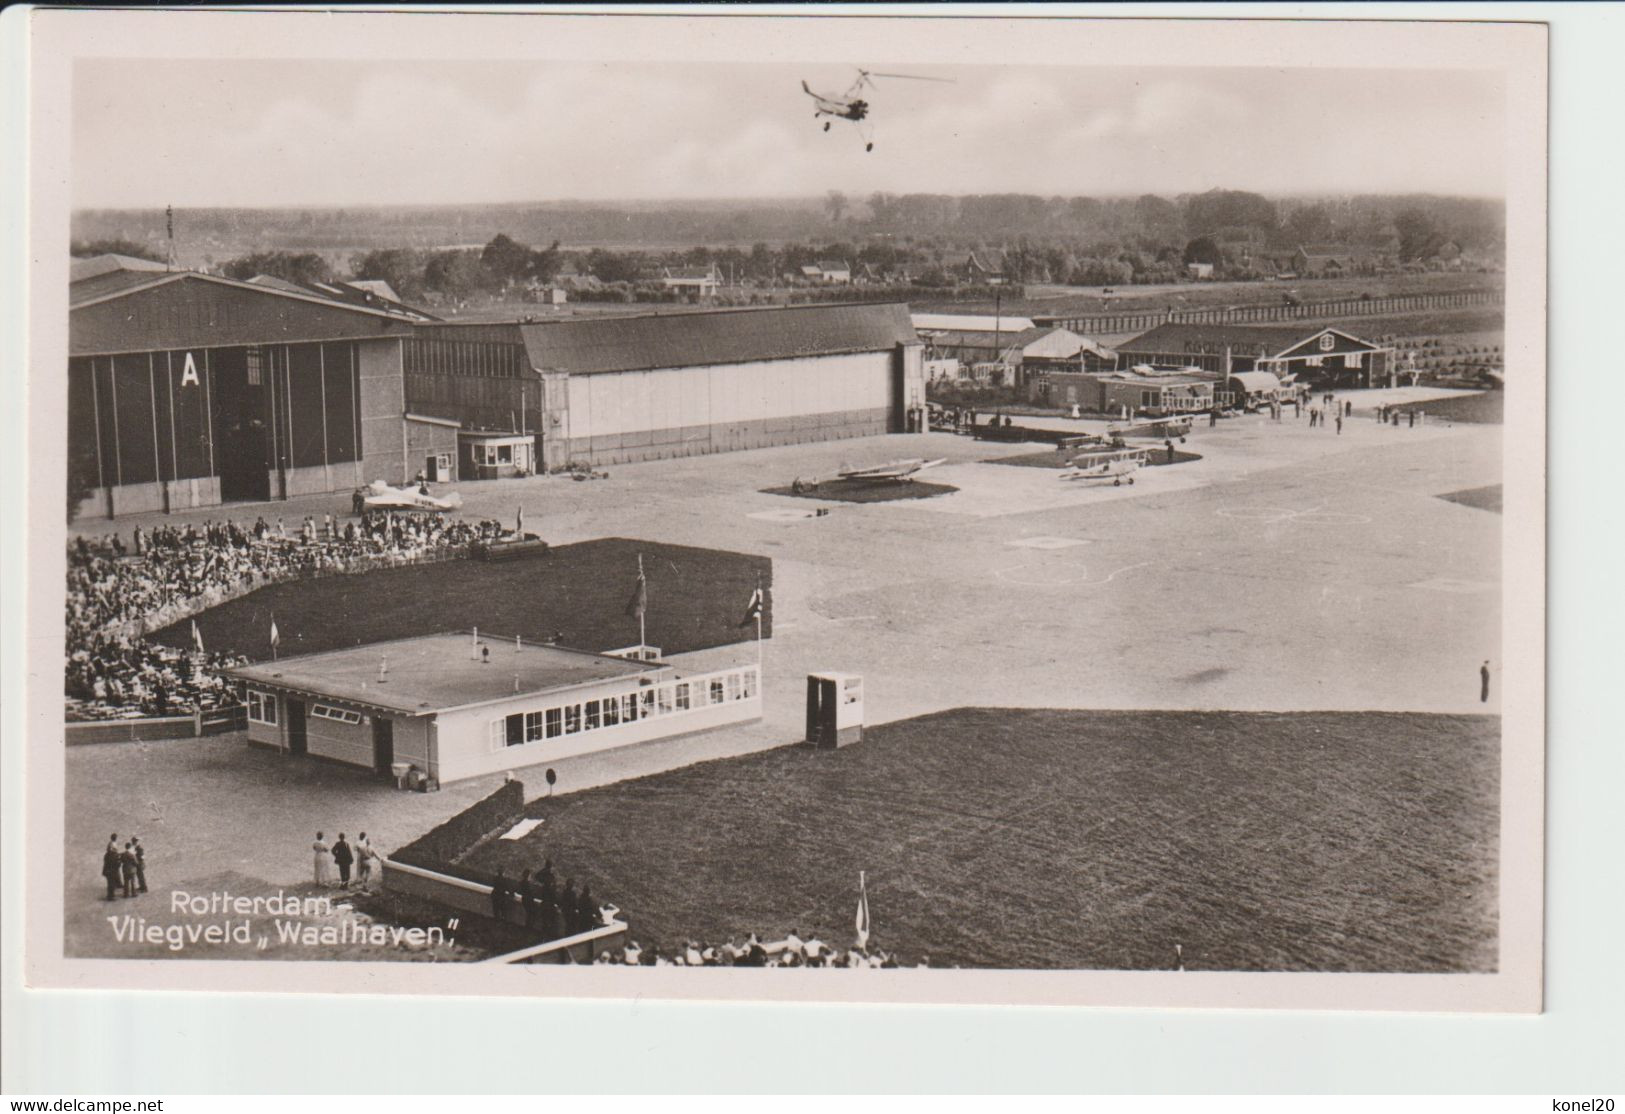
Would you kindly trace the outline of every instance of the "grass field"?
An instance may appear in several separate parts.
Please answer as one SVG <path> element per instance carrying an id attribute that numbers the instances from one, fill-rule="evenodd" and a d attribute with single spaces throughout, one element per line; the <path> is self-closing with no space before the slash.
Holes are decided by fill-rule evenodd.
<path id="1" fill-rule="evenodd" d="M 697 766 L 531 805 L 547 822 L 524 841 L 490 841 L 467 856 L 474 866 L 511 871 L 538 866 L 543 856 L 627 912 L 635 939 L 667 947 L 691 936 L 710 942 L 755 931 L 774 939 L 795 928 L 844 946 L 851 942 L 859 870 L 867 871 L 876 945 L 931 964 L 1017 968 L 1156 969 L 1172 967 L 1177 942 L 1191 970 L 1486 972 L 1496 966 L 1499 722 L 1495 717 L 1368 713 L 1271 714 L 969 709 L 873 727 L 863 743 L 831 753 L 798 746 Z"/>
<path id="2" fill-rule="evenodd" d="M 955 486 L 914 480 L 868 481 L 834 479 L 820 482 L 798 494 L 788 485 L 765 489 L 761 493 L 792 497 L 858 503 L 874 503 L 928 498 L 951 493 L 958 490 Z"/>
<path id="3" fill-rule="evenodd" d="M 625 611 L 635 588 L 640 553 L 647 573 L 649 601 L 646 616 L 648 641 L 670 654 L 740 642 L 738 622 L 759 579 L 769 599 L 763 618 L 764 635 L 771 633 L 771 560 L 731 552 L 614 538 L 554 548 L 540 556 L 499 563 L 463 560 L 272 585 L 208 610 L 195 618 L 210 651 L 240 653 L 256 661 L 270 658 L 269 629 L 274 614 L 285 656 L 475 626 L 495 636 L 518 634 L 542 642 L 558 634 L 561 645 L 600 652 L 638 643 L 638 621 Z M 156 632 L 153 638 L 177 647 L 190 646 L 190 619 Z"/>
<path id="4" fill-rule="evenodd" d="M 1498 425 L 1504 423 L 1504 391 L 1492 390 L 1479 393 L 1405 404 L 1396 407 L 1401 411 L 1420 410 L 1426 411 L 1427 421 L 1440 420 L 1468 423 Z"/>
<path id="5" fill-rule="evenodd" d="M 1437 497 L 1445 500 L 1499 514 L 1503 512 L 1503 492 L 1502 485 L 1492 485 L 1484 487 L 1469 489 L 1443 494 Z"/>

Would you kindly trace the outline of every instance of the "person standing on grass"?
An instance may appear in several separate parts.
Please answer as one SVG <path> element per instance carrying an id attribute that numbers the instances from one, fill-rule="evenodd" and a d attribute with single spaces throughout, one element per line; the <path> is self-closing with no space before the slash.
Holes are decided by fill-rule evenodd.
<path id="1" fill-rule="evenodd" d="M 318 886 L 327 886 L 331 884 L 331 876 L 333 859 L 329 846 L 325 841 L 323 832 L 319 831 L 312 846 L 314 857 L 314 869 L 315 881 Z"/>
<path id="2" fill-rule="evenodd" d="M 1339 436 L 1341 433 L 1344 419 L 1342 414 L 1340 413 L 1335 417 L 1336 432 Z"/>
<path id="3" fill-rule="evenodd" d="M 1482 664 L 1480 669 L 1481 691 L 1481 703 L 1488 703 L 1490 692 L 1490 682 L 1491 678 L 1489 661 L 1485 660 Z"/>
<path id="4" fill-rule="evenodd" d="M 351 868 L 354 861 L 354 854 L 351 846 L 346 840 L 345 835 L 341 831 L 332 849 L 332 857 L 338 868 L 341 887 L 348 888 L 350 884 Z"/>
<path id="5" fill-rule="evenodd" d="M 117 833 L 112 833 L 104 850 L 102 874 L 106 883 L 106 900 L 111 901 L 116 899 L 117 891 L 121 881 L 121 862 Z"/>

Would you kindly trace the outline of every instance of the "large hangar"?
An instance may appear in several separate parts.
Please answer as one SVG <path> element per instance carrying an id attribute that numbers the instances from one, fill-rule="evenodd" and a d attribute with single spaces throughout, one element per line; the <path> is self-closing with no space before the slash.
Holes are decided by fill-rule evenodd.
<path id="1" fill-rule="evenodd" d="M 397 484 L 419 473 L 441 482 L 584 464 L 597 465 L 904 431 L 925 405 L 921 346 L 904 304 L 841 304 L 472 324 L 437 322 L 395 303 L 357 304 L 282 284 L 245 283 L 200 273 L 121 268 L 88 274 L 70 285 L 68 447 L 75 488 L 88 492 L 79 513 L 112 516 L 351 490 L 377 479 Z"/>
<path id="2" fill-rule="evenodd" d="M 413 435 L 402 392 L 401 347 L 414 322 L 409 315 L 195 273 L 117 269 L 71 283 L 68 384 L 68 464 L 90 496 L 83 511 L 112 515 L 215 505 L 224 501 L 263 500 L 350 489 L 377 477 L 398 482 L 411 473 Z"/>
<path id="3" fill-rule="evenodd" d="M 506 324 L 431 324 L 418 327 L 406 347 L 407 403 L 414 412 L 459 420 L 466 429 L 532 434 L 547 469 L 577 463 L 600 465 L 904 431 L 925 400 L 921 346 L 904 303 L 888 304 L 832 304 L 619 316 L 589 316 Z"/>

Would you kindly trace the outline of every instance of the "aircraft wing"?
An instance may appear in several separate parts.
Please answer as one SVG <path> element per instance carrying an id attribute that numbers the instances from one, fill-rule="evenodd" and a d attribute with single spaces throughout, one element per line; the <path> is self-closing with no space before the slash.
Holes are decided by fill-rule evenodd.
<path id="1" fill-rule="evenodd" d="M 928 461 L 916 459 L 894 461 L 868 468 L 846 469 L 839 472 L 838 477 L 845 479 L 872 480 L 899 479 L 908 478 L 926 469 L 945 463 L 945 458 Z"/>
<path id="2" fill-rule="evenodd" d="M 364 497 L 364 506 L 374 509 L 450 511 L 462 506 L 461 496 L 455 492 L 443 499 L 421 493 L 417 489 L 408 487 L 396 488 L 379 481 L 374 481 L 369 487 L 370 494 Z"/>

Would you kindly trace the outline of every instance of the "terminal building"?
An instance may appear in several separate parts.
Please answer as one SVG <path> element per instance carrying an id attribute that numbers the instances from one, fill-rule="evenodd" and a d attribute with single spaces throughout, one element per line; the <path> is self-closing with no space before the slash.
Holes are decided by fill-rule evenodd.
<path id="1" fill-rule="evenodd" d="M 618 316 L 569 317 L 540 322 L 451 325 L 384 298 L 322 296 L 317 288 L 288 283 L 246 283 L 204 274 L 124 267 L 82 268 L 70 289 L 67 447 L 76 487 L 89 493 L 79 513 L 111 516 L 351 490 L 376 480 L 399 484 L 421 472 L 437 483 L 555 470 L 572 463 L 599 465 L 905 431 L 925 404 L 920 343 L 903 304 L 835 304 Z"/>
<path id="2" fill-rule="evenodd" d="M 292 755 L 308 755 L 398 778 L 415 771 L 433 786 L 575 756 L 762 719 L 761 668 L 755 664 L 690 674 L 664 662 L 617 657 L 515 640 L 454 633 L 415 637 L 246 665 L 226 671 L 242 685 L 251 743 Z"/>
<path id="3" fill-rule="evenodd" d="M 1267 372 L 1280 381 L 1330 387 L 1376 387 L 1393 385 L 1395 357 L 1394 348 L 1367 341 L 1339 329 L 1321 326 L 1257 326 L 1166 323 L 1117 346 L 1121 367 L 1142 364 L 1171 369 L 1197 368 L 1228 380 L 1239 373 Z"/>

